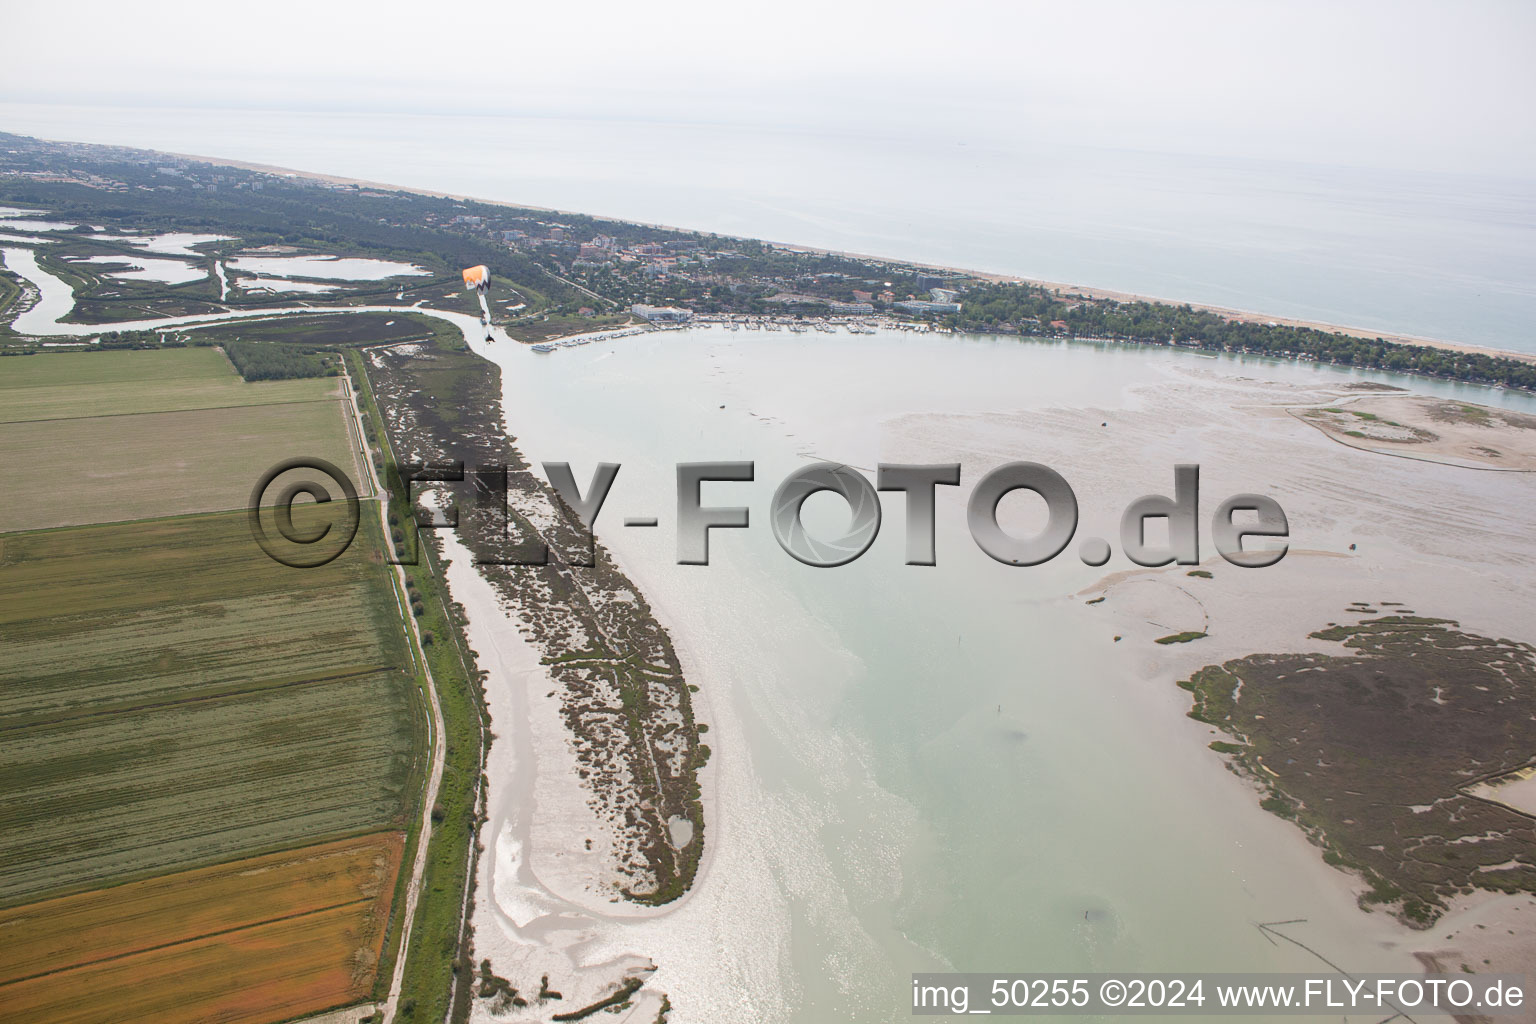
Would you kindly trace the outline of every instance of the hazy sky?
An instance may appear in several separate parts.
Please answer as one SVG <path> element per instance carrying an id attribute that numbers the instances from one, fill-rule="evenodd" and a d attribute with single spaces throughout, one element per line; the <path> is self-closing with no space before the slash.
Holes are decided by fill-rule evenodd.
<path id="1" fill-rule="evenodd" d="M 765 5 L 706 0 L 433 5 L 372 3 L 48 3 L 8 0 L 6 60 L 0 66 L 0 102 L 387 110 L 472 110 L 539 115 L 751 122 L 831 129 L 929 123 L 974 134 L 1023 133 L 1070 143 L 1114 145 L 1536 176 L 1536 4 L 1513 2 L 1150 3 L 1139 0 L 1088 2 L 793 0 Z"/>

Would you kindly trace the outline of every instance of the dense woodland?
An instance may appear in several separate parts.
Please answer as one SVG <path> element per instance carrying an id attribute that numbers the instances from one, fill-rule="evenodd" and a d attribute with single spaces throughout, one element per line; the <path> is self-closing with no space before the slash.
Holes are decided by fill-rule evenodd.
<path id="1" fill-rule="evenodd" d="M 307 351 L 296 346 L 246 341 L 224 342 L 224 351 L 245 380 L 256 381 L 339 375 L 340 371 L 334 359 L 313 351 Z"/>
<path id="2" fill-rule="evenodd" d="M 1033 334 L 1067 333 L 1073 336 L 1156 344 L 1177 344 L 1219 351 L 1251 353 L 1291 358 L 1300 357 L 1342 365 L 1412 373 L 1536 390 L 1536 364 L 1513 359 L 1356 337 L 1314 329 L 1229 320 L 1219 314 L 1190 307 L 1160 303 L 1066 300 L 1040 287 L 1024 284 L 980 285 L 966 291 L 961 315 L 955 325 L 975 330 L 1010 328 Z M 1052 320 L 1065 323 L 1065 330 L 1050 327 Z"/>

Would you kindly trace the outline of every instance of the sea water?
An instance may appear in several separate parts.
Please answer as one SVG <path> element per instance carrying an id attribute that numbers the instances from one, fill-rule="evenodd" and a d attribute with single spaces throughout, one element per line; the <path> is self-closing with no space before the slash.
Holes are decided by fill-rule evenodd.
<path id="1" fill-rule="evenodd" d="M 1011 137 L 1003 124 L 991 135 L 926 123 L 909 130 L 818 131 L 744 125 L 538 117 L 83 107 L 0 103 L 0 130 L 51 138 L 191 152 L 525 204 L 960 267 L 1536 353 L 1536 183 L 1517 179 L 1086 147 L 1035 135 Z"/>

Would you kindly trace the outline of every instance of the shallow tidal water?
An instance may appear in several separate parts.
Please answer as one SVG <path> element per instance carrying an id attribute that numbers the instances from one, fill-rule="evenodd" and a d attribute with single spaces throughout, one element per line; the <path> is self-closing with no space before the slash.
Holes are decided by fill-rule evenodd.
<path id="1" fill-rule="evenodd" d="M 662 964 L 656 982 L 690 1020 L 890 1020 L 907 1015 L 908 974 L 922 970 L 1271 971 L 1316 969 L 1306 952 L 1267 941 L 1255 923 L 1306 918 L 1305 939 L 1350 970 L 1417 970 L 1399 928 L 1354 906 L 1336 874 L 1204 749 L 1204 729 L 1189 729 L 1179 691 L 1153 692 L 1127 677 L 1119 653 L 1088 633 L 1075 592 L 1126 562 L 1089 570 L 1068 553 L 1043 568 L 1010 570 L 979 554 L 963 526 L 963 496 L 940 495 L 936 568 L 902 566 L 903 513 L 892 495 L 879 539 L 859 561 L 833 570 L 800 566 L 778 547 L 767 524 L 767 501 L 783 476 L 815 456 L 872 470 L 888 449 L 883 423 L 904 413 L 1135 407 L 1139 384 L 1190 369 L 1294 381 L 1386 379 L 1383 375 L 1157 349 L 883 332 L 875 337 L 714 330 L 676 331 L 538 355 L 518 346 L 475 346 L 502 366 L 508 427 L 530 461 L 570 461 L 580 482 L 598 460 L 623 464 L 597 526 L 680 643 L 716 756 L 716 817 L 706 825 L 714 856 L 690 901 L 672 917 L 612 933 L 604 953 L 639 952 Z M 675 565 L 674 462 L 754 460 L 755 482 L 705 484 L 704 505 L 749 505 L 751 527 L 711 532 L 709 567 Z M 1418 391 L 1531 408 L 1528 397 L 1398 378 Z M 834 530 L 847 514 L 811 499 L 806 522 Z M 623 517 L 654 515 L 659 529 L 624 528 Z"/>

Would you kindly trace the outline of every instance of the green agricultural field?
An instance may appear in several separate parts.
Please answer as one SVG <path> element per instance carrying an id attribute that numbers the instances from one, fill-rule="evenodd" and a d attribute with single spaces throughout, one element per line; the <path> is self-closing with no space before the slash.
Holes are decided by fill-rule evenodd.
<path id="1" fill-rule="evenodd" d="M 251 539 L 243 512 L 0 536 L 0 790 L 0 905 L 39 897 L 407 823 L 421 725 L 415 680 L 376 526 L 368 515 L 353 547 L 328 566 L 301 571 L 269 560 Z"/>
<path id="2" fill-rule="evenodd" d="M 155 381 L 238 379 L 220 352 L 212 347 L 171 349 L 44 353 L 28 356 L 8 357 L 0 366 L 0 390 L 13 388 Z"/>
<path id="3" fill-rule="evenodd" d="M 347 554 L 316 570 L 295 570 L 267 558 L 252 539 L 243 513 L 147 521 L 119 526 L 53 530 L 0 536 L 0 730 L 78 714 L 93 714 L 122 704 L 221 694 L 364 668 L 398 665 L 407 657 L 392 591 L 374 578 L 385 570 L 360 553 L 364 532 Z"/>
<path id="4" fill-rule="evenodd" d="M 316 456 L 334 463 L 358 482 L 362 477 L 343 402 L 335 380 L 300 380 L 250 384 L 242 381 L 221 353 L 211 347 L 163 350 L 77 353 L 11 357 L 0 360 L 0 416 L 5 442 L 0 448 L 0 472 L 15 482 L 0 505 L 0 532 L 129 520 L 244 507 L 255 481 L 267 467 L 296 456 Z"/>
<path id="5" fill-rule="evenodd" d="M 247 384 L 241 380 L 222 353 L 213 347 L 140 351 L 111 351 L 11 357 L 0 362 L 0 423 L 192 410 L 325 400 L 338 394 L 335 380 L 281 381 Z"/>
<path id="6" fill-rule="evenodd" d="M 0 509 L 0 532 L 135 519 L 244 507 L 261 472 L 281 461 L 300 455 L 325 458 L 359 481 L 340 401 L 329 401 L 7 424 L 0 454 L 0 475 L 13 482 Z"/>

